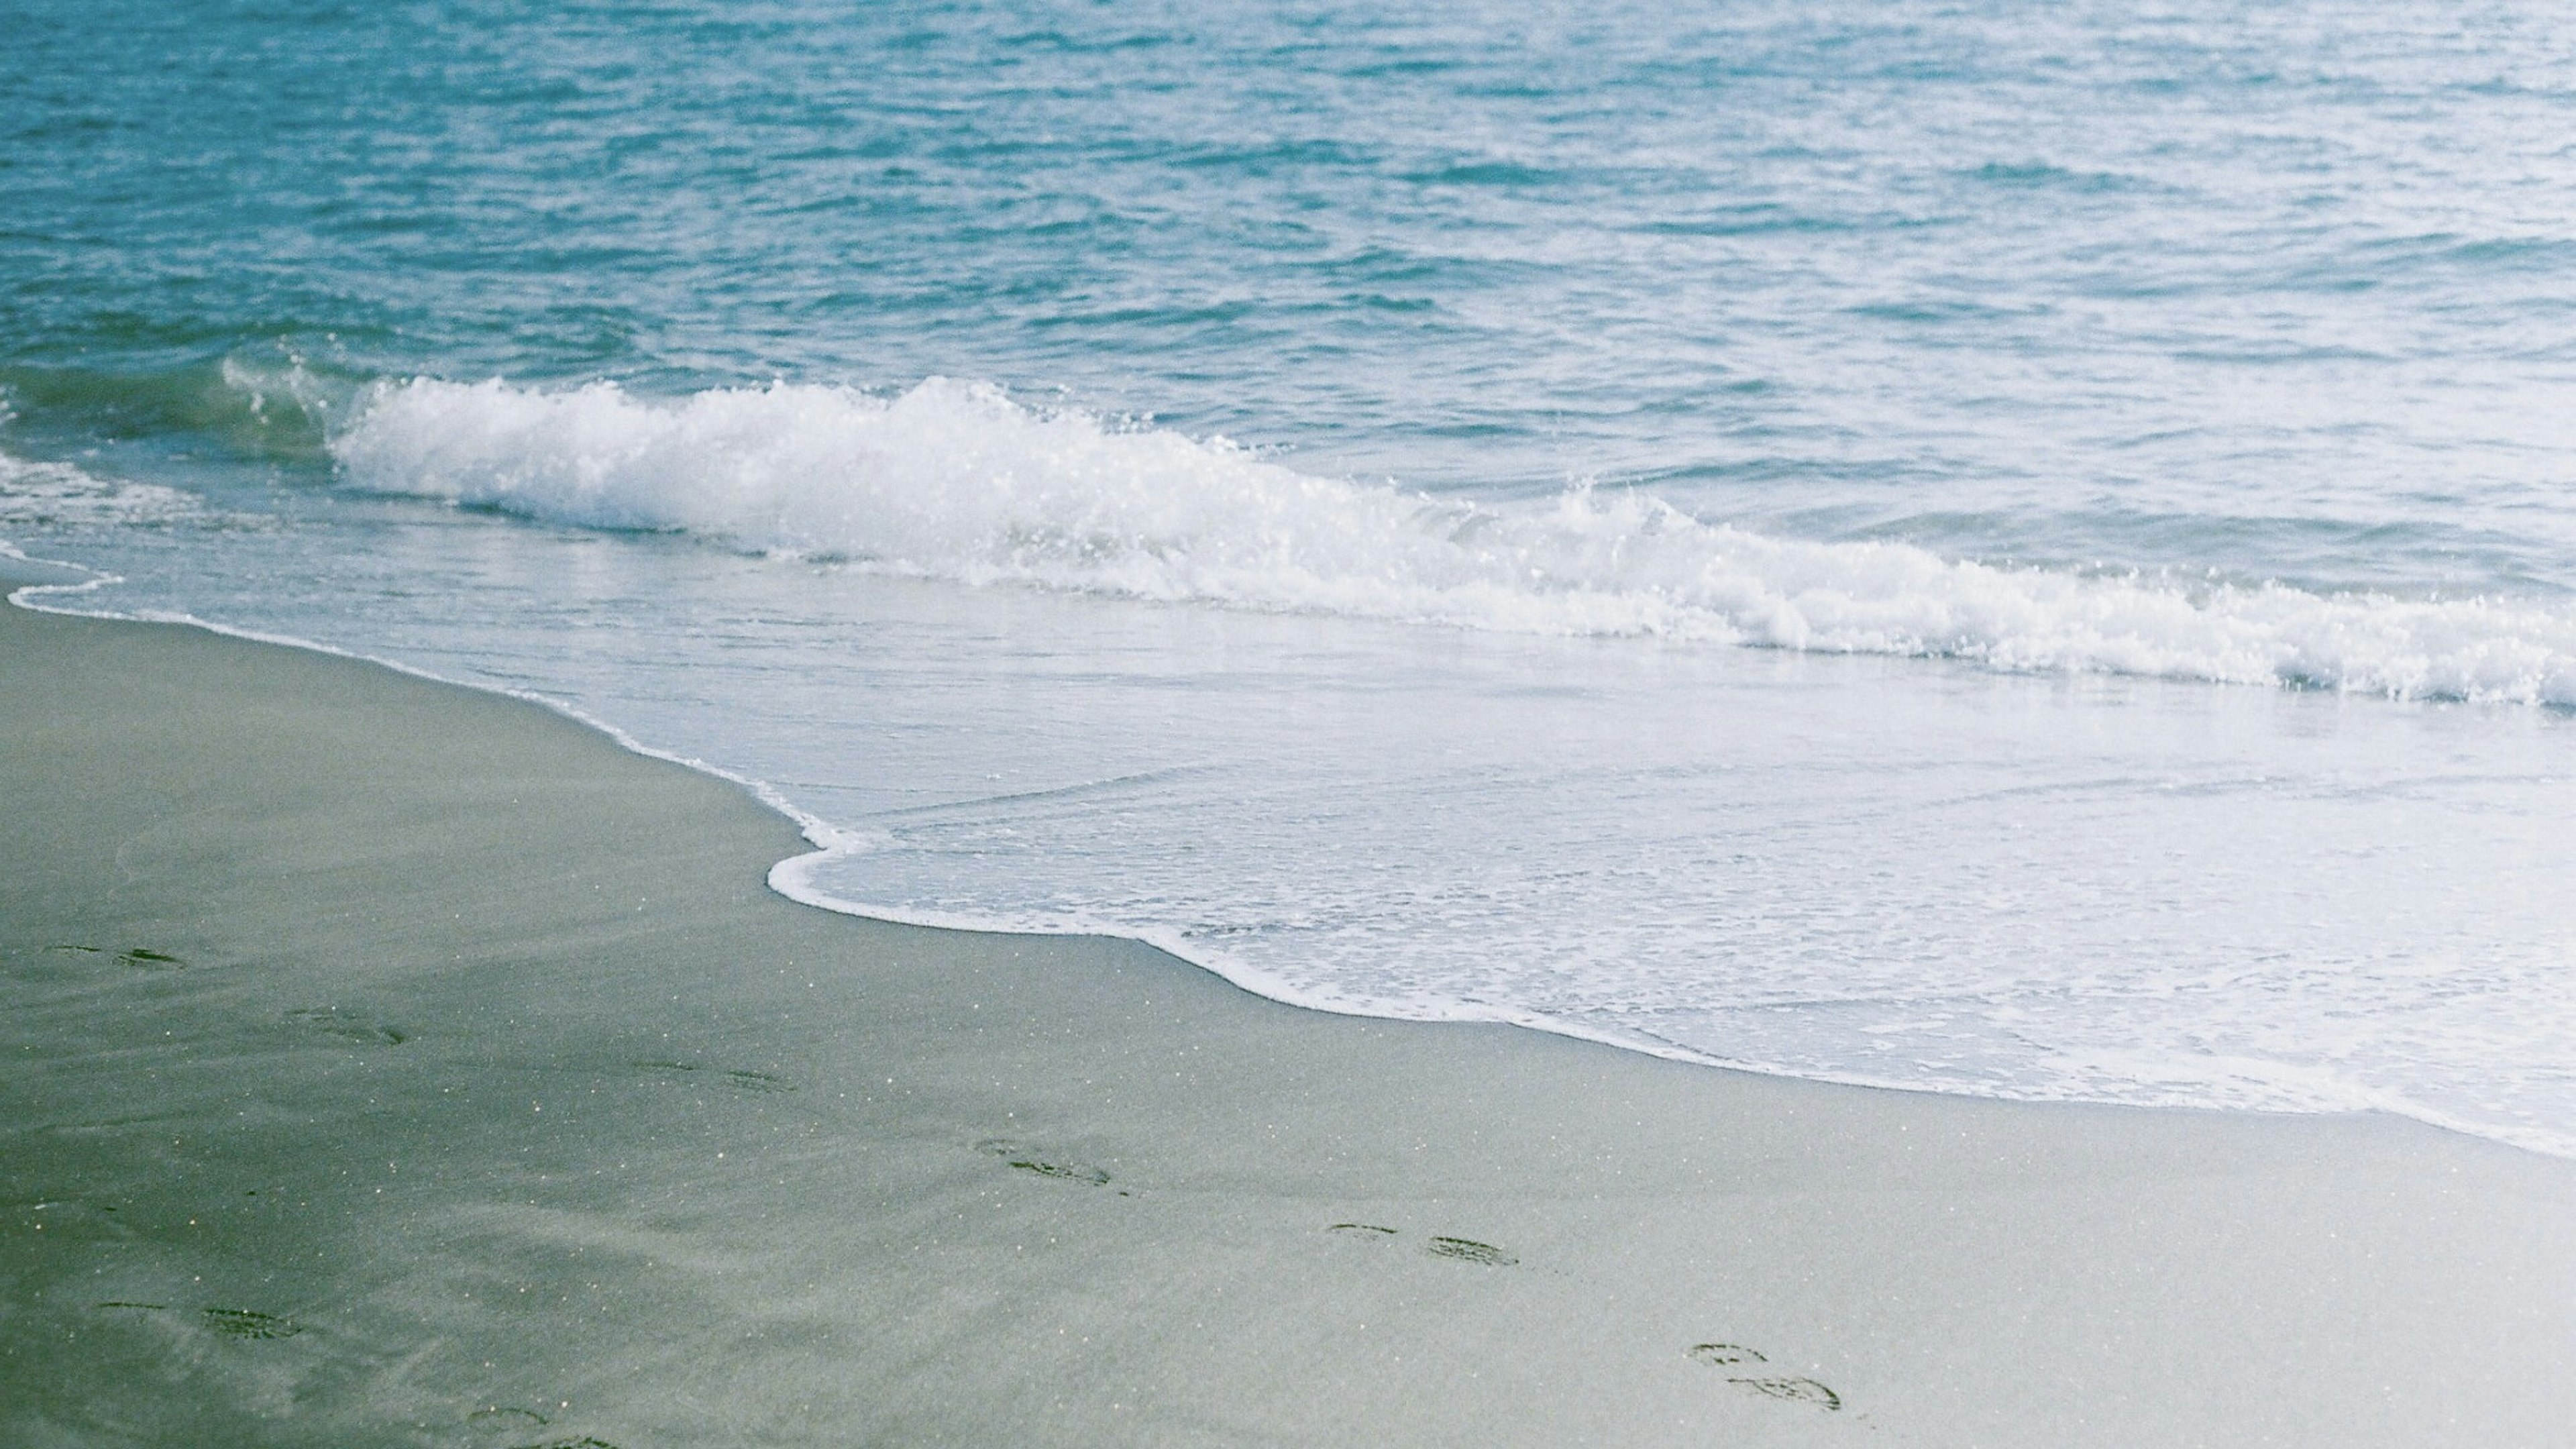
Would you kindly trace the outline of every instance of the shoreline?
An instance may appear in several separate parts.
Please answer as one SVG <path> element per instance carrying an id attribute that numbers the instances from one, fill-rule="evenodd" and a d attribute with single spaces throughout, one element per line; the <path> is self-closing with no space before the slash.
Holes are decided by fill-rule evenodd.
<path id="1" fill-rule="evenodd" d="M 1161 952 L 1265 1000 L 1327 1015 L 1422 1024 L 1505 1025 L 1665 1060 L 1722 1071 L 1870 1090 L 2047 1106 L 2112 1107 L 2231 1116 L 2385 1116 L 2556 1160 L 2576 1163 L 2576 1153 L 2555 1152 L 2428 1111 L 2378 1105 L 2307 1110 L 2233 1107 L 2174 1102 L 2122 1103 L 2090 1098 L 2033 1098 L 1958 1091 L 1856 1075 L 1802 1071 L 1722 1058 L 1683 1045 L 1591 1030 L 1539 1014 L 1497 1011 L 1402 1016 L 1354 1007 L 1290 988 L 1274 976 L 1239 962 L 1197 953 L 1175 933 L 1155 930 L 1126 931 L 1110 926 L 1063 928 L 873 906 L 833 894 L 809 882 L 845 848 L 836 842 L 848 833 L 800 807 L 767 781 L 699 758 L 649 744 L 616 724 L 537 691 L 451 678 L 414 665 L 296 636 L 269 633 L 177 613 L 89 612 L 28 602 L 23 593 L 63 591 L 76 594 L 122 580 L 85 565 L 12 553 L 0 553 L 0 603 L 56 617 L 181 626 L 232 639 L 316 653 L 386 669 L 439 686 L 483 693 L 536 706 L 604 736 L 632 754 L 724 782 L 794 825 L 810 848 L 780 859 L 768 870 L 768 887 L 788 901 L 856 919 L 937 931 L 1032 939 L 1112 938 Z M 91 574 L 89 579 L 64 582 L 37 576 L 43 570 Z"/>
<path id="2" fill-rule="evenodd" d="M 2576 1412 L 2576 1164 L 2389 1116 L 2292 1117 L 1979 1099 L 1772 1077 L 1511 1027 L 1342 1016 L 1270 1000 L 1138 941 L 955 932 L 810 909 L 768 884 L 804 851 L 788 819 L 704 767 L 682 772 L 561 710 L 351 659 L 199 628 L 0 610 L 0 780 L 20 810 L 1 847 L 0 990 L 7 993 L 0 1423 L 28 1444 L 147 1443 L 1249 1442 L 2542 1443 Z"/>

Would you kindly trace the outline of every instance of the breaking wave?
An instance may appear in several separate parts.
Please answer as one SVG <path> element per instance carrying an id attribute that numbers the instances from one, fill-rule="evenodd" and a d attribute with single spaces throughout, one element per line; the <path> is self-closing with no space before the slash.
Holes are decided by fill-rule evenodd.
<path id="1" fill-rule="evenodd" d="M 1302 473 L 1232 443 L 1023 406 L 987 385 L 932 378 L 894 397 L 820 384 L 717 389 L 663 402 L 603 382 L 567 390 L 421 379 L 375 385 L 328 447 L 352 485 L 584 526 L 689 532 L 750 550 L 835 559 L 897 575 L 1562 635 L 1648 635 L 1810 651 L 1936 656 L 2018 671 L 2082 671 L 2331 689 L 2396 697 L 2576 705 L 2576 609 L 2557 601 L 2406 598 L 1958 561 L 1904 543 L 1789 541 L 1694 518 L 1642 491 L 1575 488 L 1545 504 L 1509 509 Z"/>

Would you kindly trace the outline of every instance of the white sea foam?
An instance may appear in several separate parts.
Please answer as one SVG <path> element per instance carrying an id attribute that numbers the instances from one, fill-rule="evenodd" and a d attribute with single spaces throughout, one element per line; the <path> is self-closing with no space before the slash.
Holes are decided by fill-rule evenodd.
<path id="1" fill-rule="evenodd" d="M 1903 543 L 1789 541 L 1698 520 L 1641 491 L 1576 488 L 1543 506 L 1511 511 L 1298 472 L 1223 440 L 1109 426 L 1087 413 L 1027 409 L 988 386 L 933 378 L 894 398 L 838 387 L 778 384 L 653 402 L 604 383 L 563 391 L 421 379 L 378 387 L 331 449 L 353 483 L 584 526 L 688 531 L 754 550 L 839 557 L 888 573 L 1538 633 L 1659 635 L 1812 651 L 1947 656 L 2017 671 L 2089 671 L 2318 687 L 2392 696 L 2576 704 L 2576 611 L 2561 603 L 2313 593 L 2278 585 L 2210 585 L 1951 560 Z"/>
<path id="2" fill-rule="evenodd" d="M 161 485 L 97 477 L 69 463 L 20 459 L 0 453 L 0 525 L 60 526 L 149 525 L 196 517 L 204 511 L 198 501 L 186 492 Z"/>

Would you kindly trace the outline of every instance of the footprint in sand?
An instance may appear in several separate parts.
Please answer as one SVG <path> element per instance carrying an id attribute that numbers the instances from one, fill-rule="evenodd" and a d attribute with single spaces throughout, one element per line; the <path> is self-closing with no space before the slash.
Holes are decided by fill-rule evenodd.
<path id="1" fill-rule="evenodd" d="M 143 947 L 134 947 L 113 954 L 116 961 L 130 967 L 159 970 L 182 969 L 190 965 L 185 959 L 175 955 Z M 98 956 L 112 954 L 104 947 L 75 944 L 56 944 L 46 948 L 50 952 L 89 956 Z"/>
<path id="2" fill-rule="evenodd" d="M 1838 1393 L 1820 1382 L 1806 1377 L 1728 1376 L 1727 1383 L 1759 1396 L 1780 1401 L 1806 1403 L 1830 1411 L 1838 1411 L 1842 1406 Z M 1768 1362 L 1761 1352 L 1739 1344 L 1710 1342 L 1691 1346 L 1686 1352 L 1692 1360 L 1715 1367 L 1727 1368 Z"/>
<path id="3" fill-rule="evenodd" d="M 734 1090 L 760 1094 L 776 1094 L 791 1093 L 799 1089 L 787 1079 L 769 1073 L 746 1069 L 731 1069 L 712 1073 L 710 1078 Z M 674 1074 L 695 1074 L 703 1069 L 696 1063 L 668 1060 L 645 1060 L 632 1063 L 637 1069 Z"/>
<path id="4" fill-rule="evenodd" d="M 399 1045 L 408 1039 L 406 1034 L 394 1028 L 373 1022 L 361 1016 L 335 1008 L 307 1008 L 287 1011 L 286 1018 L 326 1036 L 361 1044 L 380 1045 Z"/>
<path id="5" fill-rule="evenodd" d="M 1780 1401 L 1804 1403 L 1829 1411 L 1838 1411 L 1842 1406 L 1838 1395 L 1832 1389 L 1813 1379 L 1801 1377 L 1730 1377 L 1727 1382 L 1763 1397 Z"/>
<path id="6" fill-rule="evenodd" d="M 1079 1182 L 1093 1186 L 1107 1186 L 1112 1175 L 1095 1167 L 1047 1155 L 1010 1139 L 985 1139 L 976 1144 L 977 1150 L 1001 1159 L 1011 1168 L 1043 1177 Z"/>
<path id="7" fill-rule="evenodd" d="M 1425 1249 L 1433 1255 L 1457 1261 L 1492 1267 L 1512 1266 L 1520 1261 L 1504 1249 L 1478 1241 L 1448 1236 L 1433 1236 Z"/>
<path id="8" fill-rule="evenodd" d="M 253 1310 L 230 1308 L 203 1308 L 199 1312 L 209 1328 L 225 1336 L 245 1340 L 275 1340 L 294 1336 L 302 1331 L 302 1327 L 289 1319 Z M 103 1310 L 167 1312 L 170 1306 L 162 1303 L 122 1300 L 97 1302 L 96 1307 Z"/>
<path id="9" fill-rule="evenodd" d="M 1517 1257 L 1495 1245 L 1453 1236 L 1433 1236 L 1425 1246 L 1425 1251 L 1432 1255 L 1457 1261 L 1492 1267 L 1512 1266 L 1518 1263 Z M 1343 1238 L 1366 1241 L 1388 1241 L 1400 1235 L 1397 1229 L 1380 1225 L 1357 1222 L 1341 1222 L 1328 1225 L 1324 1231 Z"/>
<path id="10" fill-rule="evenodd" d="M 270 1340 L 291 1337 L 301 1332 L 301 1327 L 291 1320 L 252 1310 L 229 1308 L 207 1308 L 200 1311 L 210 1327 L 226 1336 L 246 1340 Z"/>

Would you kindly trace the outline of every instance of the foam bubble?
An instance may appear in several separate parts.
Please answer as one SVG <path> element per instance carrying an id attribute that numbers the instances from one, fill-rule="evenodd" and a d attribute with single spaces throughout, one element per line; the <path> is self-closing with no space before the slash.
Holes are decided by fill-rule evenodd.
<path id="1" fill-rule="evenodd" d="M 1644 492 L 1577 488 L 1544 505 L 1514 511 L 1298 472 L 1223 440 L 1111 426 L 1084 412 L 1027 409 L 990 386 L 933 378 L 893 398 L 835 386 L 775 384 L 654 402 L 604 382 L 564 391 L 422 379 L 377 386 L 330 449 L 354 484 L 594 527 L 686 531 L 749 549 L 838 558 L 896 574 L 1539 633 L 1652 635 L 1814 651 L 1946 656 L 2017 671 L 2091 671 L 2499 702 L 2576 704 L 2576 611 L 2563 603 L 2314 593 L 2277 585 L 2211 585 L 1950 560 L 1908 544 L 1787 541 L 1693 518 Z"/>
<path id="2" fill-rule="evenodd" d="M 186 492 L 156 484 L 98 478 L 69 463 L 23 460 L 0 453 L 0 525 L 31 526 L 98 526 L 159 524 L 196 517 L 204 511 L 198 501 Z"/>

